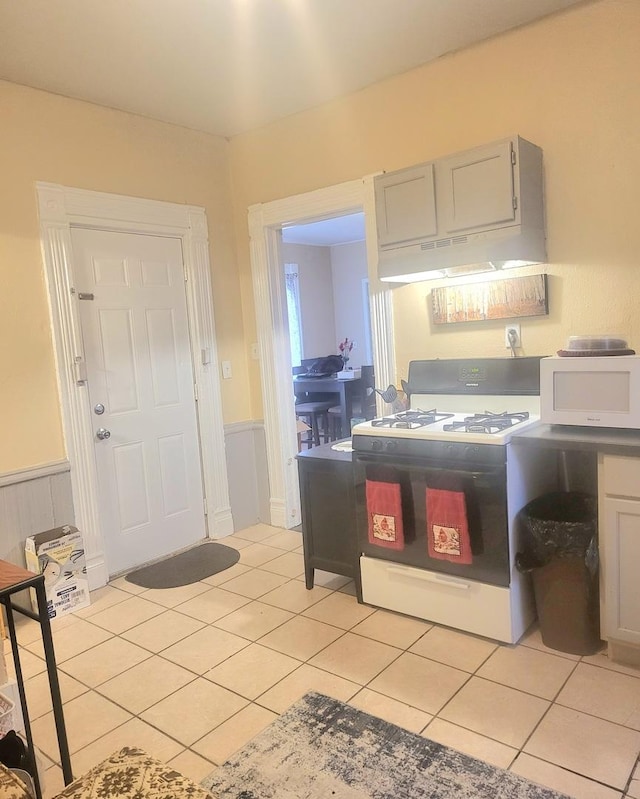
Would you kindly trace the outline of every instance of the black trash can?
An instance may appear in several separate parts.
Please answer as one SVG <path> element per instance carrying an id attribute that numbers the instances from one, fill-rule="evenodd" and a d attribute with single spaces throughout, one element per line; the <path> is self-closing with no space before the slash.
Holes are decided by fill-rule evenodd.
<path id="1" fill-rule="evenodd" d="M 595 654 L 600 648 L 597 527 L 597 503 L 594 496 L 578 492 L 554 492 L 534 499 L 520 511 L 523 533 L 524 552 L 516 554 L 516 567 L 523 572 L 531 572 L 537 613 L 543 643 L 552 649 L 578 655 Z"/>

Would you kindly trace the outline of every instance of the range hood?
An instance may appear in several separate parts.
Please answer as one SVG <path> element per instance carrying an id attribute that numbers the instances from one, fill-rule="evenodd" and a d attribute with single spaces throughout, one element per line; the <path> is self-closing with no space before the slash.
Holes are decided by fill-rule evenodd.
<path id="1" fill-rule="evenodd" d="M 480 233 L 426 242 L 379 252 L 378 274 L 381 281 L 396 283 L 407 283 L 447 277 L 459 277 L 546 262 L 545 236 L 539 231 L 523 231 L 520 225 L 486 231 Z"/>
<path id="2" fill-rule="evenodd" d="M 377 176 L 374 181 L 378 246 L 378 275 L 381 281 L 403 283 L 447 277 L 457 277 L 546 262 L 543 191 L 542 150 L 516 134 L 506 139 L 429 162 Z"/>

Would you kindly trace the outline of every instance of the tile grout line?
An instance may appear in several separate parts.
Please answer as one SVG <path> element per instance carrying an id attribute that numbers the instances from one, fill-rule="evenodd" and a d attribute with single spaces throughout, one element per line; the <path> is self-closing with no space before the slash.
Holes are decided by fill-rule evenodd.
<path id="1" fill-rule="evenodd" d="M 295 611 L 286 611 L 288 612 L 293 614 L 290 619 L 281 623 L 267 632 L 256 638 L 250 638 L 246 639 L 243 635 L 238 636 L 246 641 L 246 646 L 242 648 L 245 649 L 252 644 L 257 644 L 261 646 L 264 646 L 274 652 L 279 652 L 279 650 L 273 648 L 265 643 L 261 643 L 261 639 L 266 637 L 270 633 L 278 629 L 283 626 L 289 621 L 295 618 L 299 618 L 308 619 L 322 623 L 340 630 L 340 635 L 336 639 L 312 654 L 301 661 L 296 657 L 292 658 L 299 661 L 299 665 L 295 667 L 294 671 L 288 674 L 293 674 L 303 665 L 310 665 L 310 661 L 325 650 L 334 643 L 341 640 L 349 633 L 358 636 L 363 639 L 377 642 L 398 649 L 399 651 L 398 655 L 384 667 L 373 676 L 369 678 L 365 684 L 354 683 L 357 687 L 357 689 L 350 699 L 352 699 L 365 690 L 374 690 L 369 687 L 374 680 L 387 668 L 393 663 L 397 661 L 402 655 L 408 653 L 447 667 L 457 669 L 458 671 L 462 671 L 469 675 L 463 684 L 439 709 L 436 714 L 434 714 L 430 722 L 423 728 L 423 732 L 427 729 L 430 723 L 437 718 L 441 718 L 440 714 L 452 700 L 457 693 L 466 685 L 472 677 L 476 676 L 480 678 L 478 672 L 487 661 L 498 649 L 500 645 L 499 643 L 494 650 L 484 658 L 484 660 L 476 667 L 474 671 L 470 673 L 451 665 L 443 663 L 416 652 L 410 652 L 409 650 L 429 632 L 434 627 L 439 627 L 435 625 L 426 630 L 412 643 L 405 647 L 401 647 L 390 644 L 370 636 L 358 632 L 354 632 L 354 628 L 364 620 L 359 621 L 347 629 L 333 625 L 329 622 L 321 621 L 318 619 L 313 619 L 313 617 L 304 615 L 304 614 L 319 603 L 337 593 L 341 593 L 348 596 L 350 595 L 348 591 L 341 591 L 340 588 L 327 589 L 330 593 L 302 610 Z M 522 753 L 524 748 L 531 737 L 542 721 L 546 716 L 552 706 L 557 705 L 560 707 L 566 707 L 557 702 L 558 697 L 564 688 L 567 682 L 574 674 L 578 665 L 584 661 L 581 660 L 577 660 L 564 680 L 561 686 L 559 687 L 551 700 L 545 700 L 535 694 L 531 694 L 518 688 L 514 688 L 511 686 L 504 686 L 512 690 L 516 690 L 528 696 L 532 696 L 549 702 L 549 705 L 542 717 L 537 723 L 518 751 L 511 764 L 511 767 L 520 753 Z M 204 737 L 209 734 L 211 730 L 191 744 L 187 745 L 173 738 L 162 730 L 156 727 L 143 719 L 141 719 L 138 713 L 132 713 L 123 707 L 114 702 L 115 705 L 121 708 L 131 715 L 132 718 L 137 718 L 157 730 L 162 734 L 165 735 L 179 745 L 183 749 L 174 757 L 176 757 L 184 752 L 188 751 L 208 762 L 212 762 L 198 752 L 194 752 L 191 747 Z M 247 604 L 254 602 L 261 602 L 265 605 L 283 610 L 288 610 L 277 605 L 271 605 L 270 603 L 262 601 L 264 598 L 270 591 L 255 598 L 240 594 L 236 594 L 234 591 L 224 588 L 225 583 L 229 581 L 214 585 L 200 581 L 209 588 L 219 588 L 231 594 L 242 596 L 248 600 Z M 207 672 L 200 674 L 193 672 L 189 669 L 165 658 L 161 653 L 165 650 L 153 651 L 148 650 L 144 647 L 140 647 L 148 653 L 148 656 L 141 663 L 147 661 L 153 657 L 161 657 L 165 660 L 184 669 L 192 674 L 193 678 L 187 683 L 183 687 L 192 683 L 199 678 L 208 679 L 204 676 Z M 271 712 L 276 712 L 258 702 L 261 696 L 262 696 L 285 679 L 287 675 L 286 676 L 277 681 L 274 685 L 264 691 L 254 699 L 249 699 L 232 690 L 231 692 L 243 699 L 246 703 L 241 710 L 254 705 L 258 707 L 262 707 Z M 113 633 L 105 628 L 100 627 L 99 623 L 91 621 L 92 616 L 97 614 L 91 614 L 93 615 L 85 618 L 79 617 L 111 635 L 106 641 L 116 638 L 120 638 L 122 640 L 135 645 L 140 646 L 139 644 L 122 637 L 122 633 L 135 629 L 139 625 L 135 625 L 127 630 L 119 633 Z M 236 611 L 231 611 L 227 613 L 211 622 L 207 622 L 192 616 L 188 616 L 188 614 L 182 613 L 183 616 L 194 619 L 203 623 L 203 627 L 199 629 L 204 629 L 208 627 L 229 632 L 217 627 L 216 623 Z M 246 573 L 250 573 L 250 570 L 257 569 L 266 573 L 274 574 L 278 574 L 278 572 L 271 572 L 267 569 L 263 568 L 266 564 L 288 552 L 293 552 L 290 548 L 289 550 L 284 550 L 278 555 L 262 564 L 254 566 L 247 566 L 249 571 Z M 164 606 L 154 602 L 161 610 L 157 615 L 150 618 L 154 619 L 159 617 L 169 610 L 173 610 L 178 613 L 181 613 L 179 606 L 189 601 L 188 599 L 173 606 Z M 79 683 L 84 686 L 90 691 L 94 691 L 98 696 L 104 696 L 106 700 L 112 702 L 114 701 L 99 692 L 99 688 L 110 680 L 106 680 L 102 683 L 94 688 L 85 685 L 82 681 L 78 680 Z M 122 592 L 128 595 L 118 602 L 103 610 L 107 610 L 111 607 L 115 607 L 130 598 L 137 596 L 144 597 L 145 592 L 128 594 L 128 592 L 124 591 Z M 620 672 L 613 669 L 607 669 L 604 664 L 592 663 L 585 663 L 585 665 L 589 665 L 604 671 L 613 671 L 617 673 L 621 673 L 626 676 L 636 676 L 634 675 L 626 675 L 625 672 Z M 412 705 L 403 701 L 388 696 L 389 699 L 400 704 L 420 712 L 424 712 L 420 708 L 416 708 Z M 633 729 L 617 723 L 618 722 L 612 722 L 607 719 L 600 719 L 600 717 L 587 713 L 585 715 L 591 716 L 594 718 L 606 721 L 627 730 L 631 730 Z M 298 577 L 292 577 L 280 574 L 279 576 L 288 578 L 280 587 L 287 585 L 294 581 L 298 581 L 301 582 Z M 584 775 L 570 770 L 556 764 L 550 764 L 588 780 L 592 779 Z M 547 653 L 542 649 L 538 647 L 521 644 L 529 649 L 536 651 L 543 652 L 547 654 L 553 654 L 551 653 Z M 499 685 L 505 685 L 497 680 L 493 680 L 485 677 L 481 678 Z M 198 631 L 196 631 L 180 639 L 173 643 L 180 643 Z M 489 736 L 483 736 L 490 740 L 496 740 L 496 742 L 505 746 L 509 746 L 508 744 L 504 744 L 504 742 L 493 739 Z M 334 673 L 326 669 L 323 669 L 317 665 L 313 667 L 330 674 Z M 227 721 L 234 717 L 237 714 L 233 714 L 229 718 L 212 729 L 216 729 Z M 628 788 L 634 772 L 632 768 L 631 775 L 627 783 L 625 790 Z M 93 649 L 101 644 L 95 644 L 86 651 Z M 167 695 L 170 696 L 180 690 L 179 688 Z M 222 663 L 234 656 L 230 655 L 221 662 Z M 600 783 L 596 780 L 591 780 L 595 783 L 606 785 L 606 783 Z M 379 691 L 374 691 L 382 696 L 386 695 Z M 214 681 L 210 680 L 214 685 L 220 685 Z M 252 541 L 251 544 L 258 543 L 262 543 L 257 541 Z M 473 729 L 468 731 L 478 734 Z M 372 616 L 376 609 L 372 608 Z M 164 648 L 168 648 L 175 644 L 171 644 Z M 69 660 L 77 656 L 75 655 L 67 659 Z M 548 762 L 541 758 L 537 758 L 544 762 Z M 222 686 L 220 686 L 226 690 L 231 690 Z M 100 736 L 96 741 L 97 741 L 104 736 Z M 229 633 L 233 635 L 237 635 L 237 633 Z M 37 657 L 39 657 L 34 653 L 30 653 Z M 278 711 L 275 715 L 281 715 Z M 119 726 L 113 729 L 118 729 L 121 725 L 117 725 Z M 293 656 L 282 653 L 289 657 Z M 124 673 L 131 669 L 126 669 Z M 150 706 L 153 707 L 157 702 Z M 341 678 L 345 680 L 350 678 Z M 458 725 L 465 729 L 462 725 Z M 634 770 L 636 766 L 634 762 Z M 241 712 L 240 709 L 237 713 Z M 246 566 L 248 564 L 242 564 Z M 133 666 L 129 668 L 135 668 Z M 615 790 L 619 790 L 617 787 Z M 235 578 L 230 578 L 231 580 Z"/>

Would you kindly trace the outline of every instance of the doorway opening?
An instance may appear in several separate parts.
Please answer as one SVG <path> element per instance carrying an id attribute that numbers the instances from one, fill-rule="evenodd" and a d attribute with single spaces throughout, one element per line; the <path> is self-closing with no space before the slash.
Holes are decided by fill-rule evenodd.
<path id="1" fill-rule="evenodd" d="M 359 212 L 305 224 L 287 226 L 282 229 L 281 258 L 283 262 L 292 367 L 299 367 L 302 362 L 340 353 L 348 355 L 348 368 L 356 369 L 373 363 L 370 314 L 368 298 L 368 271 L 364 213 Z"/>
<path id="2" fill-rule="evenodd" d="M 106 584 L 110 575 L 110 566 L 105 555 L 105 532 L 99 505 L 99 491 L 95 452 L 96 441 L 95 408 L 91 408 L 87 384 L 87 365 L 79 316 L 79 295 L 74 267 L 73 229 L 80 228 L 179 239 L 183 259 L 190 346 L 194 385 L 197 392 L 197 421 L 208 538 L 219 538 L 231 534 L 233 529 L 224 452 L 224 434 L 211 289 L 206 215 L 203 208 L 76 189 L 53 184 L 37 183 L 41 236 L 47 282 L 63 424 L 71 477 L 75 524 L 83 533 L 90 590 Z"/>
<path id="3" fill-rule="evenodd" d="M 269 485 L 270 524 L 289 529 L 300 524 L 300 504 L 296 455 L 298 450 L 292 379 L 292 366 L 282 248 L 283 230 L 329 219 L 363 213 L 364 219 L 368 289 L 371 325 L 371 358 L 378 380 L 385 385 L 393 381 L 395 374 L 391 290 L 377 278 L 377 241 L 373 176 L 250 207 L 249 224 L 252 274 L 256 313 Z M 334 328 L 329 353 L 335 353 L 337 342 Z"/>

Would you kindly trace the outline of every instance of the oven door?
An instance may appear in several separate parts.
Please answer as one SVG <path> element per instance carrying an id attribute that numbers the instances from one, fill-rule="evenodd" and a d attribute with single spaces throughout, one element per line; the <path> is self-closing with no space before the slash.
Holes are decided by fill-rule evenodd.
<path id="1" fill-rule="evenodd" d="M 510 576 L 506 473 L 506 463 L 491 464 L 432 461 L 422 458 L 354 453 L 358 537 L 359 551 L 367 556 L 458 576 L 498 586 L 509 586 Z"/>

